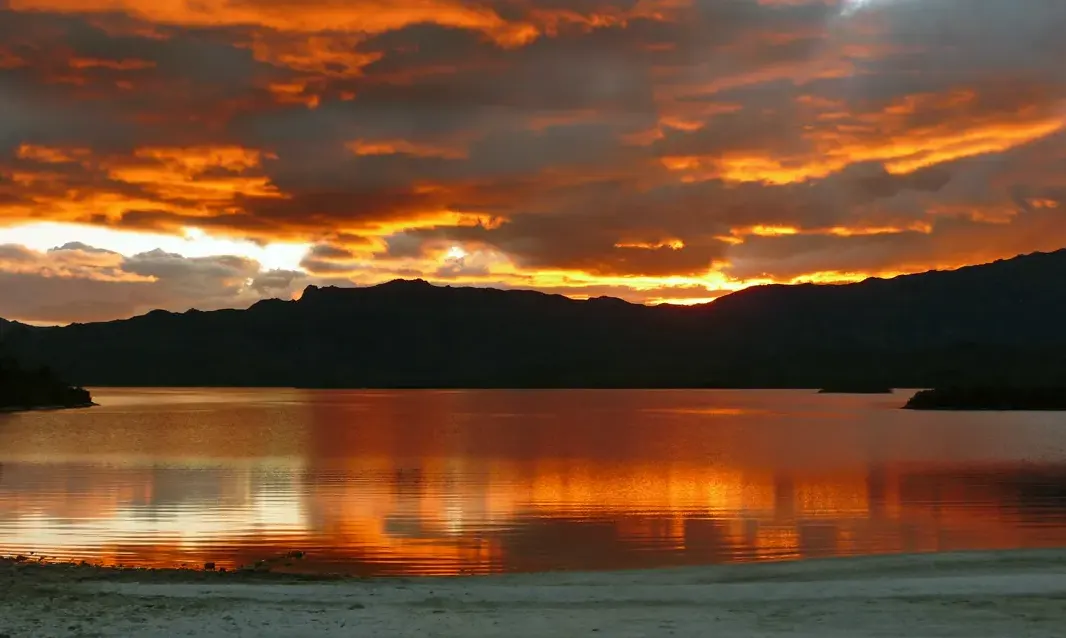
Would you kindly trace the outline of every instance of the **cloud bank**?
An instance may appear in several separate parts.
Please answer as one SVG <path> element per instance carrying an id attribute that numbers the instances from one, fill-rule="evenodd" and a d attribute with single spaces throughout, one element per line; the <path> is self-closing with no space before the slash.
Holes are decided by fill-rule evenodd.
<path id="1" fill-rule="evenodd" d="M 644 302 L 705 300 L 754 282 L 804 280 L 833 281 L 973 263 L 1066 245 L 1066 45 L 1057 32 L 1066 21 L 1066 4 L 1055 0 L 882 0 L 499 0 L 495 1 L 255 0 L 136 2 L 129 0 L 0 0 L 0 223 L 11 226 L 44 220 L 134 232 L 181 233 L 192 227 L 216 236 L 312 245 L 290 281 L 317 279 L 362 284 L 411 275 L 449 283 L 537 288 L 579 296 L 609 293 Z M 0 312 L 41 321 L 110 318 L 158 304 L 168 307 L 241 305 L 263 291 L 247 283 L 269 273 L 246 257 L 179 259 L 156 254 L 108 255 L 80 247 L 30 255 L 8 245 L 0 264 L 4 299 L 29 298 L 28 286 L 55 292 L 33 309 L 7 301 Z"/>

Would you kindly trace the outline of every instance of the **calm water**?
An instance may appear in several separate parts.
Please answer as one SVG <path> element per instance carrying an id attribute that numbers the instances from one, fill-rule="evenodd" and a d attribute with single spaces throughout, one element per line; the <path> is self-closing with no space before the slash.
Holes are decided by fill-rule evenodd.
<path id="1" fill-rule="evenodd" d="M 1066 546 L 1066 415 L 1046 413 L 916 413 L 896 409 L 907 396 L 821 396 L 807 392 L 719 391 L 406 392 L 261 390 L 108 390 L 94 393 L 102 406 L 84 411 L 0 415 L 0 554 L 27 553 L 128 565 L 245 564 L 302 549 L 309 555 L 291 568 L 369 574 L 475 573 L 567 569 L 606 569 L 769 560 L 908 551 Z"/>

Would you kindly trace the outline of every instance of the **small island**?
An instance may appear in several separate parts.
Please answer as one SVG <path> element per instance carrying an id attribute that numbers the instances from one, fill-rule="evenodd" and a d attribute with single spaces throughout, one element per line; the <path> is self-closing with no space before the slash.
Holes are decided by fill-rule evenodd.
<path id="1" fill-rule="evenodd" d="M 0 357 L 0 412 L 10 412 L 30 410 L 83 408 L 94 406 L 90 392 L 82 388 L 71 386 L 61 381 L 47 368 L 36 370 L 27 370 L 18 365 L 12 358 Z"/>
<path id="2" fill-rule="evenodd" d="M 903 409 L 918 410 L 994 411 L 1066 411 L 1066 387 L 947 387 L 918 391 L 906 404 Z"/>

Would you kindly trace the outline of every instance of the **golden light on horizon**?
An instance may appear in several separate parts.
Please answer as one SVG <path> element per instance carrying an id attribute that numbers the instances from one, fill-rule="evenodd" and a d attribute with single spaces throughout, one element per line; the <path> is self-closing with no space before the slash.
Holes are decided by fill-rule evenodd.
<path id="1" fill-rule="evenodd" d="M 73 242 L 79 242 L 128 257 L 156 250 L 161 250 L 192 258 L 222 255 L 235 255 L 253 259 L 268 269 L 297 269 L 311 244 L 274 243 L 265 245 L 249 241 L 216 236 L 196 227 L 183 227 L 180 235 L 118 230 L 105 227 L 46 222 L 14 226 L 0 227 L 0 244 L 17 244 L 42 252 Z"/>

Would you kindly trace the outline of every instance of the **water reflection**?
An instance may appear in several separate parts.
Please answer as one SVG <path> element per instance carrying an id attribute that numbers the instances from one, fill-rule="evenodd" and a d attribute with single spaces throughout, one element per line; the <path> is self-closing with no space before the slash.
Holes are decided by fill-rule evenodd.
<path id="1" fill-rule="evenodd" d="M 377 392 L 108 390 L 96 392 L 103 406 L 90 411 L 0 415 L 0 554 L 27 553 L 128 564 L 195 564 L 208 560 L 230 567 L 300 549 L 310 556 L 291 568 L 367 574 L 471 573 L 564 569 L 610 569 L 892 552 L 1066 545 L 1066 434 L 1058 414 L 928 414 L 897 411 L 901 396 L 851 397 L 792 392 Z"/>

